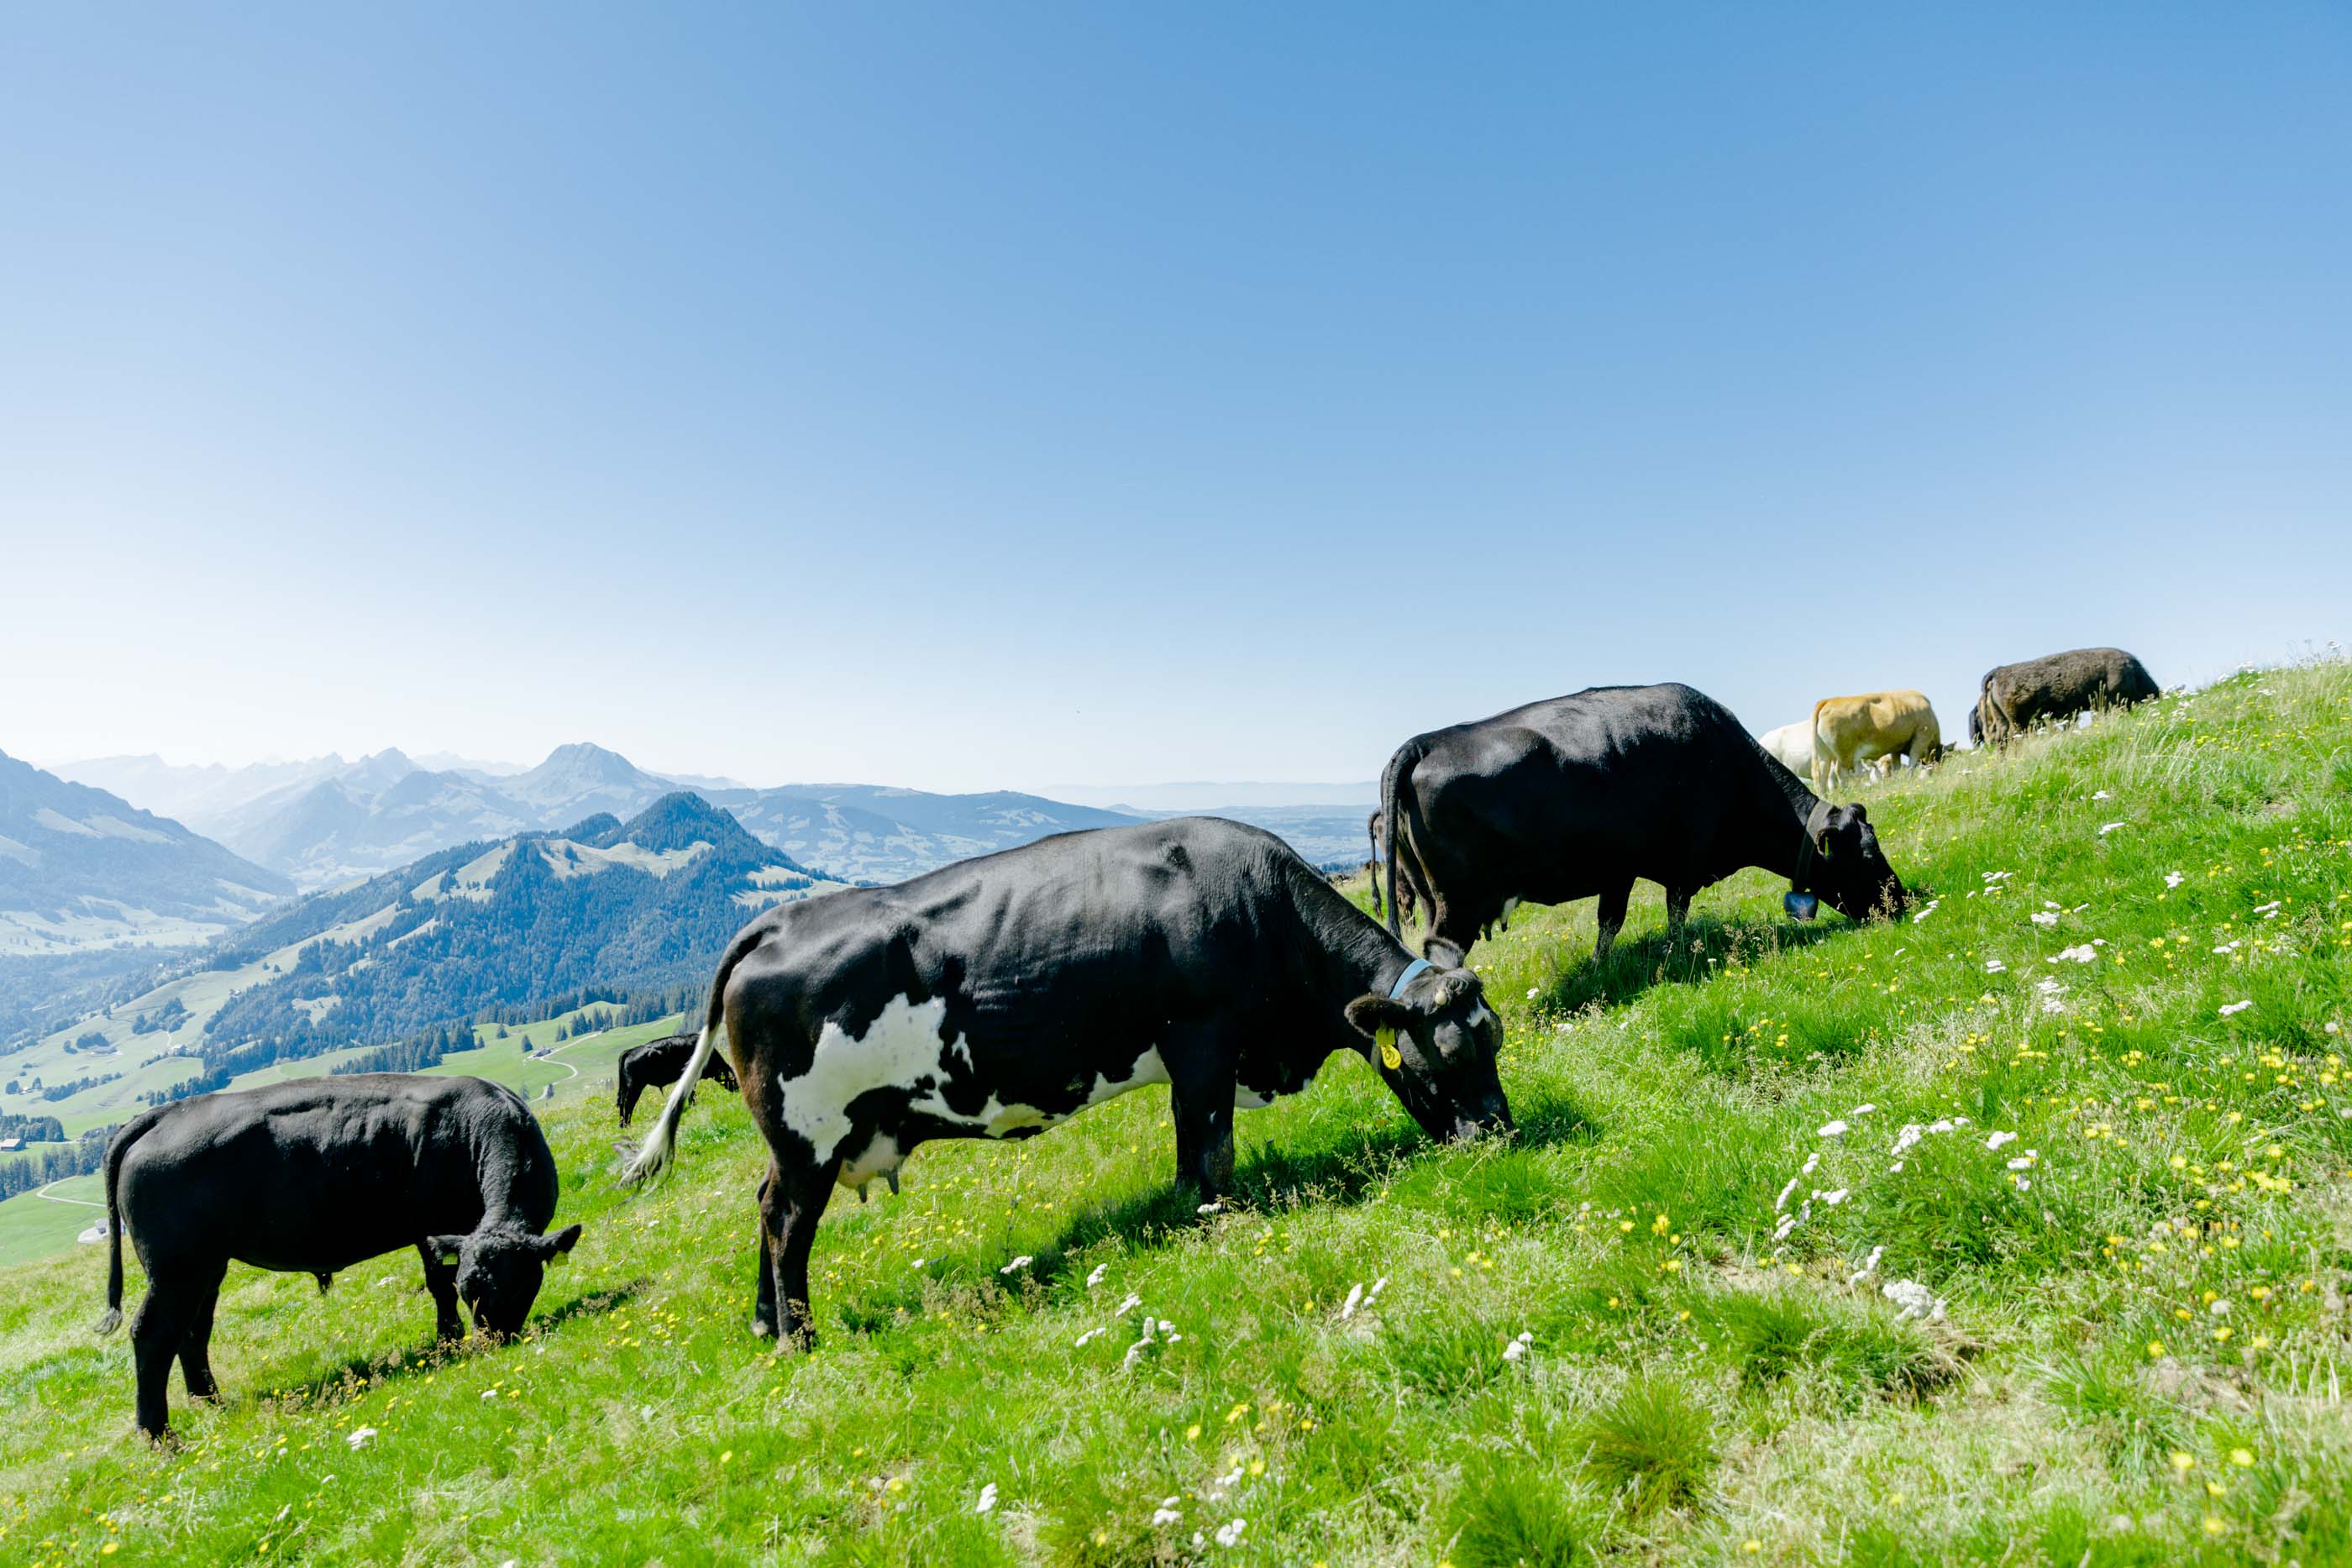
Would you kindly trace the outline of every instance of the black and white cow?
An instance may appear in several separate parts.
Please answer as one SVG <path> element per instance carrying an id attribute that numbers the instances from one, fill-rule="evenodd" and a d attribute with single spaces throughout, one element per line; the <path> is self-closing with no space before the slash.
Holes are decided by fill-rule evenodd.
<path id="1" fill-rule="evenodd" d="M 624 1051 L 617 1061 L 616 1103 L 619 1124 L 625 1128 L 630 1125 L 636 1104 L 647 1088 L 674 1084 L 693 1055 L 698 1035 L 692 1031 L 656 1039 Z M 740 1084 L 727 1063 L 714 1057 L 707 1061 L 701 1073 L 702 1081 L 715 1081 L 730 1091 L 739 1091 Z"/>
<path id="2" fill-rule="evenodd" d="M 152 1437 L 165 1435 L 167 1379 L 176 1356 L 191 1398 L 216 1397 L 207 1351 L 216 1299 L 229 1261 L 316 1276 L 323 1292 L 333 1273 L 404 1246 L 418 1249 L 442 1341 L 464 1336 L 456 1304 L 462 1298 L 482 1331 L 501 1337 L 520 1332 L 540 1289 L 544 1266 L 572 1249 L 581 1227 L 544 1235 L 558 1201 L 558 1167 L 538 1124 L 514 1091 L 476 1078 L 368 1073 L 319 1078 L 194 1097 L 141 1113 L 117 1134 L 103 1161 L 110 1252 L 107 1308 L 95 1331 L 109 1334 L 121 1322 L 123 1233 L 127 1225 L 150 1283 L 132 1322 L 139 1427 Z"/>
<path id="3" fill-rule="evenodd" d="M 1605 957 L 1624 919 L 1633 881 L 1648 878 L 1666 888 L 1670 929 L 1679 932 L 1695 892 L 1751 864 L 1790 878 L 1795 891 L 1814 893 L 1853 919 L 1900 909 L 1907 898 L 1861 806 L 1824 803 L 1717 703 L 1685 685 L 1595 688 L 1412 737 L 1391 757 L 1382 779 L 1383 849 L 1391 881 L 1389 930 L 1401 934 L 1395 878 L 1404 875 L 1424 902 L 1432 938 L 1460 953 L 1520 903 L 1557 904 L 1599 896 L 1597 958 Z"/>
<path id="4" fill-rule="evenodd" d="M 831 1190 L 892 1170 L 928 1138 L 1029 1137 L 1088 1107 L 1150 1082 L 1171 1085 L 1179 1180 L 1213 1197 L 1226 1190 L 1234 1171 L 1234 1113 L 1303 1089 L 1334 1051 L 1361 1051 L 1429 1134 L 1446 1139 L 1512 1125 L 1495 1063 L 1502 1029 L 1475 977 L 1442 948 L 1418 960 L 1273 834 L 1225 820 L 1181 820 L 1058 835 L 887 886 L 780 905 L 746 925 L 722 956 L 695 1059 L 698 1065 L 725 1030 L 746 1099 L 772 1152 L 761 1193 L 761 1262 L 753 1328 L 799 1341 L 812 1333 L 807 1260 Z M 688 1074 L 673 1092 L 626 1179 L 643 1182 L 670 1162 Z"/>

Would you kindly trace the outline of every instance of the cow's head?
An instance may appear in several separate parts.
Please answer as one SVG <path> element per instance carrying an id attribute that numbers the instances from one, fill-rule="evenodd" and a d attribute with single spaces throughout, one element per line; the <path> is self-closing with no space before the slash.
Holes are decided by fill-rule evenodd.
<path id="1" fill-rule="evenodd" d="M 1813 892 L 1843 915 L 1856 920 L 1899 914 L 1908 904 L 1908 895 L 1880 847 L 1863 805 L 1824 805 L 1814 810 L 1806 829 L 1811 839 L 1810 852 L 1796 891 Z"/>
<path id="2" fill-rule="evenodd" d="M 551 1235 L 536 1236 L 511 1225 L 490 1226 L 462 1236 L 446 1235 L 431 1238 L 426 1245 L 444 1264 L 456 1263 L 456 1291 L 473 1316 L 478 1330 L 496 1337 L 510 1337 L 520 1333 L 540 1290 L 545 1266 L 570 1252 L 581 1235 L 581 1226 L 574 1224 Z"/>
<path id="3" fill-rule="evenodd" d="M 1502 1032 L 1501 1020 L 1486 1004 L 1480 980 L 1464 964 L 1460 949 L 1433 938 L 1426 946 L 1431 967 L 1413 976 L 1399 996 L 1368 993 L 1350 1001 L 1344 1011 L 1349 1024 L 1372 1042 L 1370 1055 L 1377 1070 L 1423 1129 L 1435 1139 L 1451 1140 L 1486 1132 L 1509 1132 L 1513 1125 L 1496 1065 Z"/>

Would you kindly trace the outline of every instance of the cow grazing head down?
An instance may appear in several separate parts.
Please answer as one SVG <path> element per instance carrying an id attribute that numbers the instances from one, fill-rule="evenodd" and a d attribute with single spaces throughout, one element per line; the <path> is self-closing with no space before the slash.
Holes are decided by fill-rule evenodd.
<path id="1" fill-rule="evenodd" d="M 550 1235 L 537 1237 L 512 1226 L 489 1227 L 463 1236 L 444 1235 L 429 1239 L 428 1248 L 444 1264 L 456 1263 L 456 1291 L 473 1316 L 478 1331 L 504 1339 L 519 1334 L 541 1288 L 545 1267 L 570 1252 L 581 1235 L 581 1226 L 574 1224 Z"/>
<path id="2" fill-rule="evenodd" d="M 1908 894 L 1881 849 L 1863 805 L 1832 805 L 1817 810 L 1808 827 L 1811 849 L 1795 891 L 1813 893 L 1854 921 L 1901 913 L 1908 904 Z"/>
<path id="3" fill-rule="evenodd" d="M 1374 1065 L 1420 1125 L 1433 1138 L 1449 1141 L 1486 1132 L 1510 1132 L 1514 1126 L 1495 1064 L 1501 1040 L 1501 1020 L 1486 1004 L 1479 978 L 1463 964 L 1463 953 L 1449 943 L 1433 938 L 1426 946 L 1431 967 L 1413 976 L 1397 998 L 1369 992 L 1347 1004 L 1348 1023 L 1373 1042 Z"/>

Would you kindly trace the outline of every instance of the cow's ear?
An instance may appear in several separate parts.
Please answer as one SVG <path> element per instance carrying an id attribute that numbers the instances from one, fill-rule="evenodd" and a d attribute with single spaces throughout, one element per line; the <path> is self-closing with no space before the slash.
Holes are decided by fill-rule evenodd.
<path id="1" fill-rule="evenodd" d="M 1423 953 L 1428 961 L 1441 969 L 1453 970 L 1465 967 L 1466 956 L 1463 949 L 1446 939 L 1432 936 L 1423 943 Z"/>
<path id="2" fill-rule="evenodd" d="M 1383 1031 L 1393 1031 L 1406 1027 L 1414 1017 L 1411 1009 L 1381 994 L 1365 993 L 1348 1003 L 1345 1009 L 1346 1019 L 1357 1031 L 1370 1039 L 1377 1039 Z"/>
<path id="3" fill-rule="evenodd" d="M 581 1226 L 575 1223 L 552 1235 L 539 1239 L 538 1245 L 549 1262 L 555 1262 L 570 1253 L 579 1239 L 582 1231 Z"/>
<path id="4" fill-rule="evenodd" d="M 426 1250 L 444 1266 L 453 1266 L 457 1264 L 465 1237 L 453 1235 L 443 1235 L 427 1238 Z"/>
<path id="5" fill-rule="evenodd" d="M 1858 823 L 1864 823 L 1868 821 L 1866 807 L 1858 802 L 1850 807 L 1853 821 Z"/>

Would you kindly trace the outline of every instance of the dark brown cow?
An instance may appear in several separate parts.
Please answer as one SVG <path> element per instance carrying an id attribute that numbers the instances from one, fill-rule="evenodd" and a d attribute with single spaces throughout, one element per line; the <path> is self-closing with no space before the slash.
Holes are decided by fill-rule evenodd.
<path id="1" fill-rule="evenodd" d="M 2067 724 L 2084 712 L 2129 706 L 2158 696 L 2160 691 L 2141 661 L 2118 648 L 2082 648 L 1992 669 L 1981 679 L 1979 699 L 1970 725 L 1971 739 L 1999 747 L 2037 723 Z"/>

